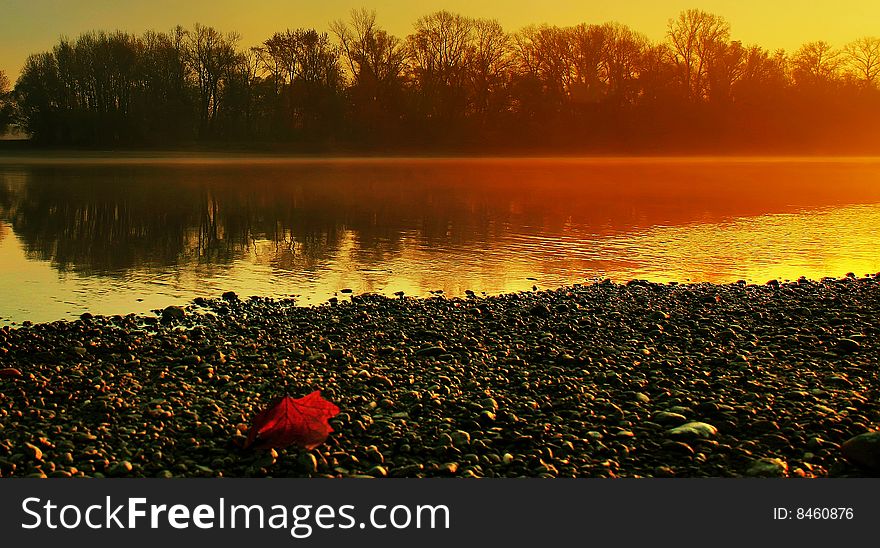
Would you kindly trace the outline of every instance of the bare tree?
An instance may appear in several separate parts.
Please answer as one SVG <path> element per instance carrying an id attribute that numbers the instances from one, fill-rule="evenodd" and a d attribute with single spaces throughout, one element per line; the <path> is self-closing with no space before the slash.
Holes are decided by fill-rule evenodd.
<path id="1" fill-rule="evenodd" d="M 0 135 L 5 133 L 12 119 L 12 105 L 11 94 L 9 88 L 9 81 L 4 71 L 0 70 Z"/>
<path id="2" fill-rule="evenodd" d="M 406 59 L 406 52 L 400 40 L 377 26 L 375 11 L 359 10 L 352 10 L 349 24 L 339 20 L 331 23 L 331 30 L 338 38 L 355 86 L 373 87 L 387 87 L 397 83 L 402 73 Z"/>
<path id="3" fill-rule="evenodd" d="M 774 53 L 769 52 L 763 48 L 754 45 L 746 48 L 742 64 L 741 73 L 733 85 L 733 94 L 739 101 L 754 104 L 766 102 L 773 93 L 777 93 L 785 89 L 788 83 L 787 69 L 788 61 L 785 51 L 779 50 Z"/>
<path id="4" fill-rule="evenodd" d="M 200 100 L 200 118 L 203 132 L 212 132 L 214 124 L 221 106 L 222 97 L 221 92 L 224 85 L 224 79 L 228 74 L 230 69 L 236 62 L 236 45 L 239 40 L 239 35 L 235 33 L 224 35 L 216 29 L 196 23 L 193 29 L 187 36 L 187 59 L 191 70 L 195 73 L 198 84 Z"/>
<path id="5" fill-rule="evenodd" d="M 571 50 L 572 46 L 566 29 L 544 25 L 539 27 L 533 26 L 526 27 L 515 35 L 516 54 L 521 70 L 524 74 L 529 75 L 539 81 L 545 93 L 559 101 L 567 97 L 570 91 L 575 71 Z"/>
<path id="6" fill-rule="evenodd" d="M 880 38 L 876 37 L 863 37 L 848 44 L 844 49 L 850 70 L 859 77 L 859 78 L 866 86 L 873 87 L 877 85 L 878 76 L 880 76 Z"/>
<path id="7" fill-rule="evenodd" d="M 605 26 L 581 24 L 577 26 L 565 29 L 565 35 L 570 45 L 571 65 L 574 70 L 569 90 L 569 94 L 572 101 L 581 103 L 598 102 L 605 94 L 607 86 L 607 65 L 605 61 L 606 37 L 606 30 Z"/>
<path id="8" fill-rule="evenodd" d="M 618 104 L 633 100 L 636 89 L 636 83 L 641 73 L 645 54 L 650 42 L 647 36 L 637 32 L 624 25 L 616 23 L 607 23 L 603 25 L 605 37 L 605 46 L 603 50 L 603 56 L 608 84 L 608 94 Z"/>
<path id="9" fill-rule="evenodd" d="M 747 51 L 738 40 L 731 42 L 721 42 L 716 45 L 716 50 L 710 58 L 707 70 L 707 92 L 709 100 L 715 103 L 729 102 L 733 100 L 733 88 L 741 77 L 745 74 L 747 55 Z"/>
<path id="10" fill-rule="evenodd" d="M 327 33 L 319 33 L 312 29 L 288 30 L 276 33 L 255 50 L 258 67 L 272 78 L 280 113 L 289 128 L 313 131 L 321 127 L 321 120 L 326 119 L 334 108 L 332 104 L 340 95 L 344 84 L 342 71 L 339 62 L 339 49 L 331 44 Z"/>
<path id="11" fill-rule="evenodd" d="M 702 100 L 708 96 L 708 69 L 719 50 L 719 45 L 729 42 L 730 32 L 730 25 L 724 18 L 700 10 L 690 9 L 680 13 L 678 18 L 668 21 L 667 36 L 672 48 L 673 58 L 679 70 L 680 78 L 688 99 L 693 100 Z"/>
<path id="12" fill-rule="evenodd" d="M 838 77 L 843 61 L 840 51 L 834 49 L 826 41 L 816 41 L 807 43 L 797 50 L 791 59 L 793 77 L 797 85 L 812 86 L 827 84 L 833 81 Z"/>
<path id="13" fill-rule="evenodd" d="M 473 38 L 467 54 L 468 77 L 471 90 L 474 110 L 482 115 L 488 114 L 493 108 L 492 103 L 504 87 L 512 63 L 511 52 L 511 39 L 497 20 L 477 19 L 472 22 L 473 30 Z M 495 107 L 501 108 L 500 104 Z"/>
<path id="14" fill-rule="evenodd" d="M 415 32 L 407 38 L 407 42 L 413 74 L 423 98 L 428 103 L 424 106 L 434 116 L 447 117 L 461 110 L 463 99 L 461 92 L 465 80 L 467 63 L 467 53 L 472 40 L 473 24 L 471 19 L 445 11 L 439 11 L 418 19 L 415 24 Z"/>

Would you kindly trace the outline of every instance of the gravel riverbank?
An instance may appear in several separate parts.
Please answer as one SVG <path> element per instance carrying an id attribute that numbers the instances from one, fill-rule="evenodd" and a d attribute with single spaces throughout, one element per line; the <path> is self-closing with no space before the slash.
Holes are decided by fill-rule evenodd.
<path id="1" fill-rule="evenodd" d="M 170 307 L 155 316 L 96 317 L 0 330 L 0 475 L 9 476 L 259 476 L 520 477 L 869 476 L 880 468 L 880 442 L 871 433 L 842 448 L 843 443 L 880 425 L 880 323 L 880 277 L 851 278 L 759 285 L 601 283 L 489 297 L 419 299 L 340 294 L 338 302 L 317 307 L 296 307 L 292 301 L 226 296 L 221 299 L 199 299 L 185 307 Z M 252 451 L 239 449 L 251 419 L 277 395 L 303 396 L 316 389 L 341 408 L 327 443 L 313 450 Z"/>

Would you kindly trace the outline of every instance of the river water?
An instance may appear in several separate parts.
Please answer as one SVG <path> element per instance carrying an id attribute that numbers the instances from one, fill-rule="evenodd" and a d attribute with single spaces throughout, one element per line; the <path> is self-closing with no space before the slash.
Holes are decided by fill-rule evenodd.
<path id="1" fill-rule="evenodd" d="M 441 289 L 448 296 L 463 295 L 466 290 L 489 294 L 588 282 L 607 277 L 620 283 L 633 278 L 685 282 L 754 282 L 880 272 L 880 158 L 818 158 L 354 159 L 291 159 L 218 156 L 108 157 L 100 158 L 0 158 L 0 325 L 76 318 L 85 310 L 99 315 L 142 312 L 232 290 L 243 296 L 295 297 L 301 305 L 322 304 L 331 296 L 346 297 L 340 290 L 428 296 Z"/>

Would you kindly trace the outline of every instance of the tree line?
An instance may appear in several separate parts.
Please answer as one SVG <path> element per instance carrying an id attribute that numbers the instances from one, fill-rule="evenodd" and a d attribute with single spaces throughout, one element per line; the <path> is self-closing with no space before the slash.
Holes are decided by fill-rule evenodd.
<path id="1" fill-rule="evenodd" d="M 880 118 L 880 38 L 864 37 L 838 49 L 823 41 L 809 42 L 790 54 L 736 41 L 725 18 L 699 10 L 688 10 L 669 20 L 665 39 L 654 43 L 641 33 L 619 23 L 527 27 L 510 34 L 496 20 L 471 18 L 441 10 L 419 18 L 408 37 L 393 36 L 378 25 L 374 11 L 354 10 L 348 19 L 333 22 L 327 32 L 301 28 L 276 33 L 255 47 L 242 47 L 239 35 L 203 25 L 135 35 L 121 31 L 84 33 L 75 39 L 62 38 L 51 50 L 29 56 L 12 91 L 0 72 L 0 127 L 13 122 L 39 143 L 71 145 L 166 145 L 198 142 L 287 143 L 300 148 L 477 147 L 483 149 L 521 147 L 592 150 L 751 149 L 869 150 L 879 148 L 875 131 Z"/>

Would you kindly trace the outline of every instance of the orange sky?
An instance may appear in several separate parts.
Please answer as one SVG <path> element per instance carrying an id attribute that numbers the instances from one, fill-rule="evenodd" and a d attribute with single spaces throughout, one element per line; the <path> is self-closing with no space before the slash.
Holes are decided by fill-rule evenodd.
<path id="1" fill-rule="evenodd" d="M 73 36 L 88 30 L 117 28 L 138 33 L 148 29 L 164 30 L 179 24 L 189 26 L 196 21 L 226 30 L 236 30 L 243 36 L 242 45 L 256 45 L 278 29 L 308 27 L 326 30 L 329 22 L 346 16 L 352 8 L 365 7 L 376 10 L 381 24 L 395 34 L 404 35 L 410 31 L 414 20 L 421 15 L 443 8 L 470 16 L 497 18 L 510 32 L 530 23 L 547 23 L 561 25 L 618 21 L 636 28 L 655 40 L 663 39 L 667 20 L 682 10 L 695 7 L 724 16 L 732 23 L 733 38 L 771 48 L 795 49 L 804 42 L 823 38 L 838 47 L 860 36 L 880 35 L 880 0 L 685 0 L 552 0 L 545 2 L 530 0 L 430 0 L 417 1 L 395 0 L 323 0 L 319 2 L 294 0 L 266 0 L 251 2 L 236 0 L 156 0 L 148 1 L 88 0 L 0 0 L 0 68 L 15 79 L 27 54 L 51 48 L 61 34 Z"/>

